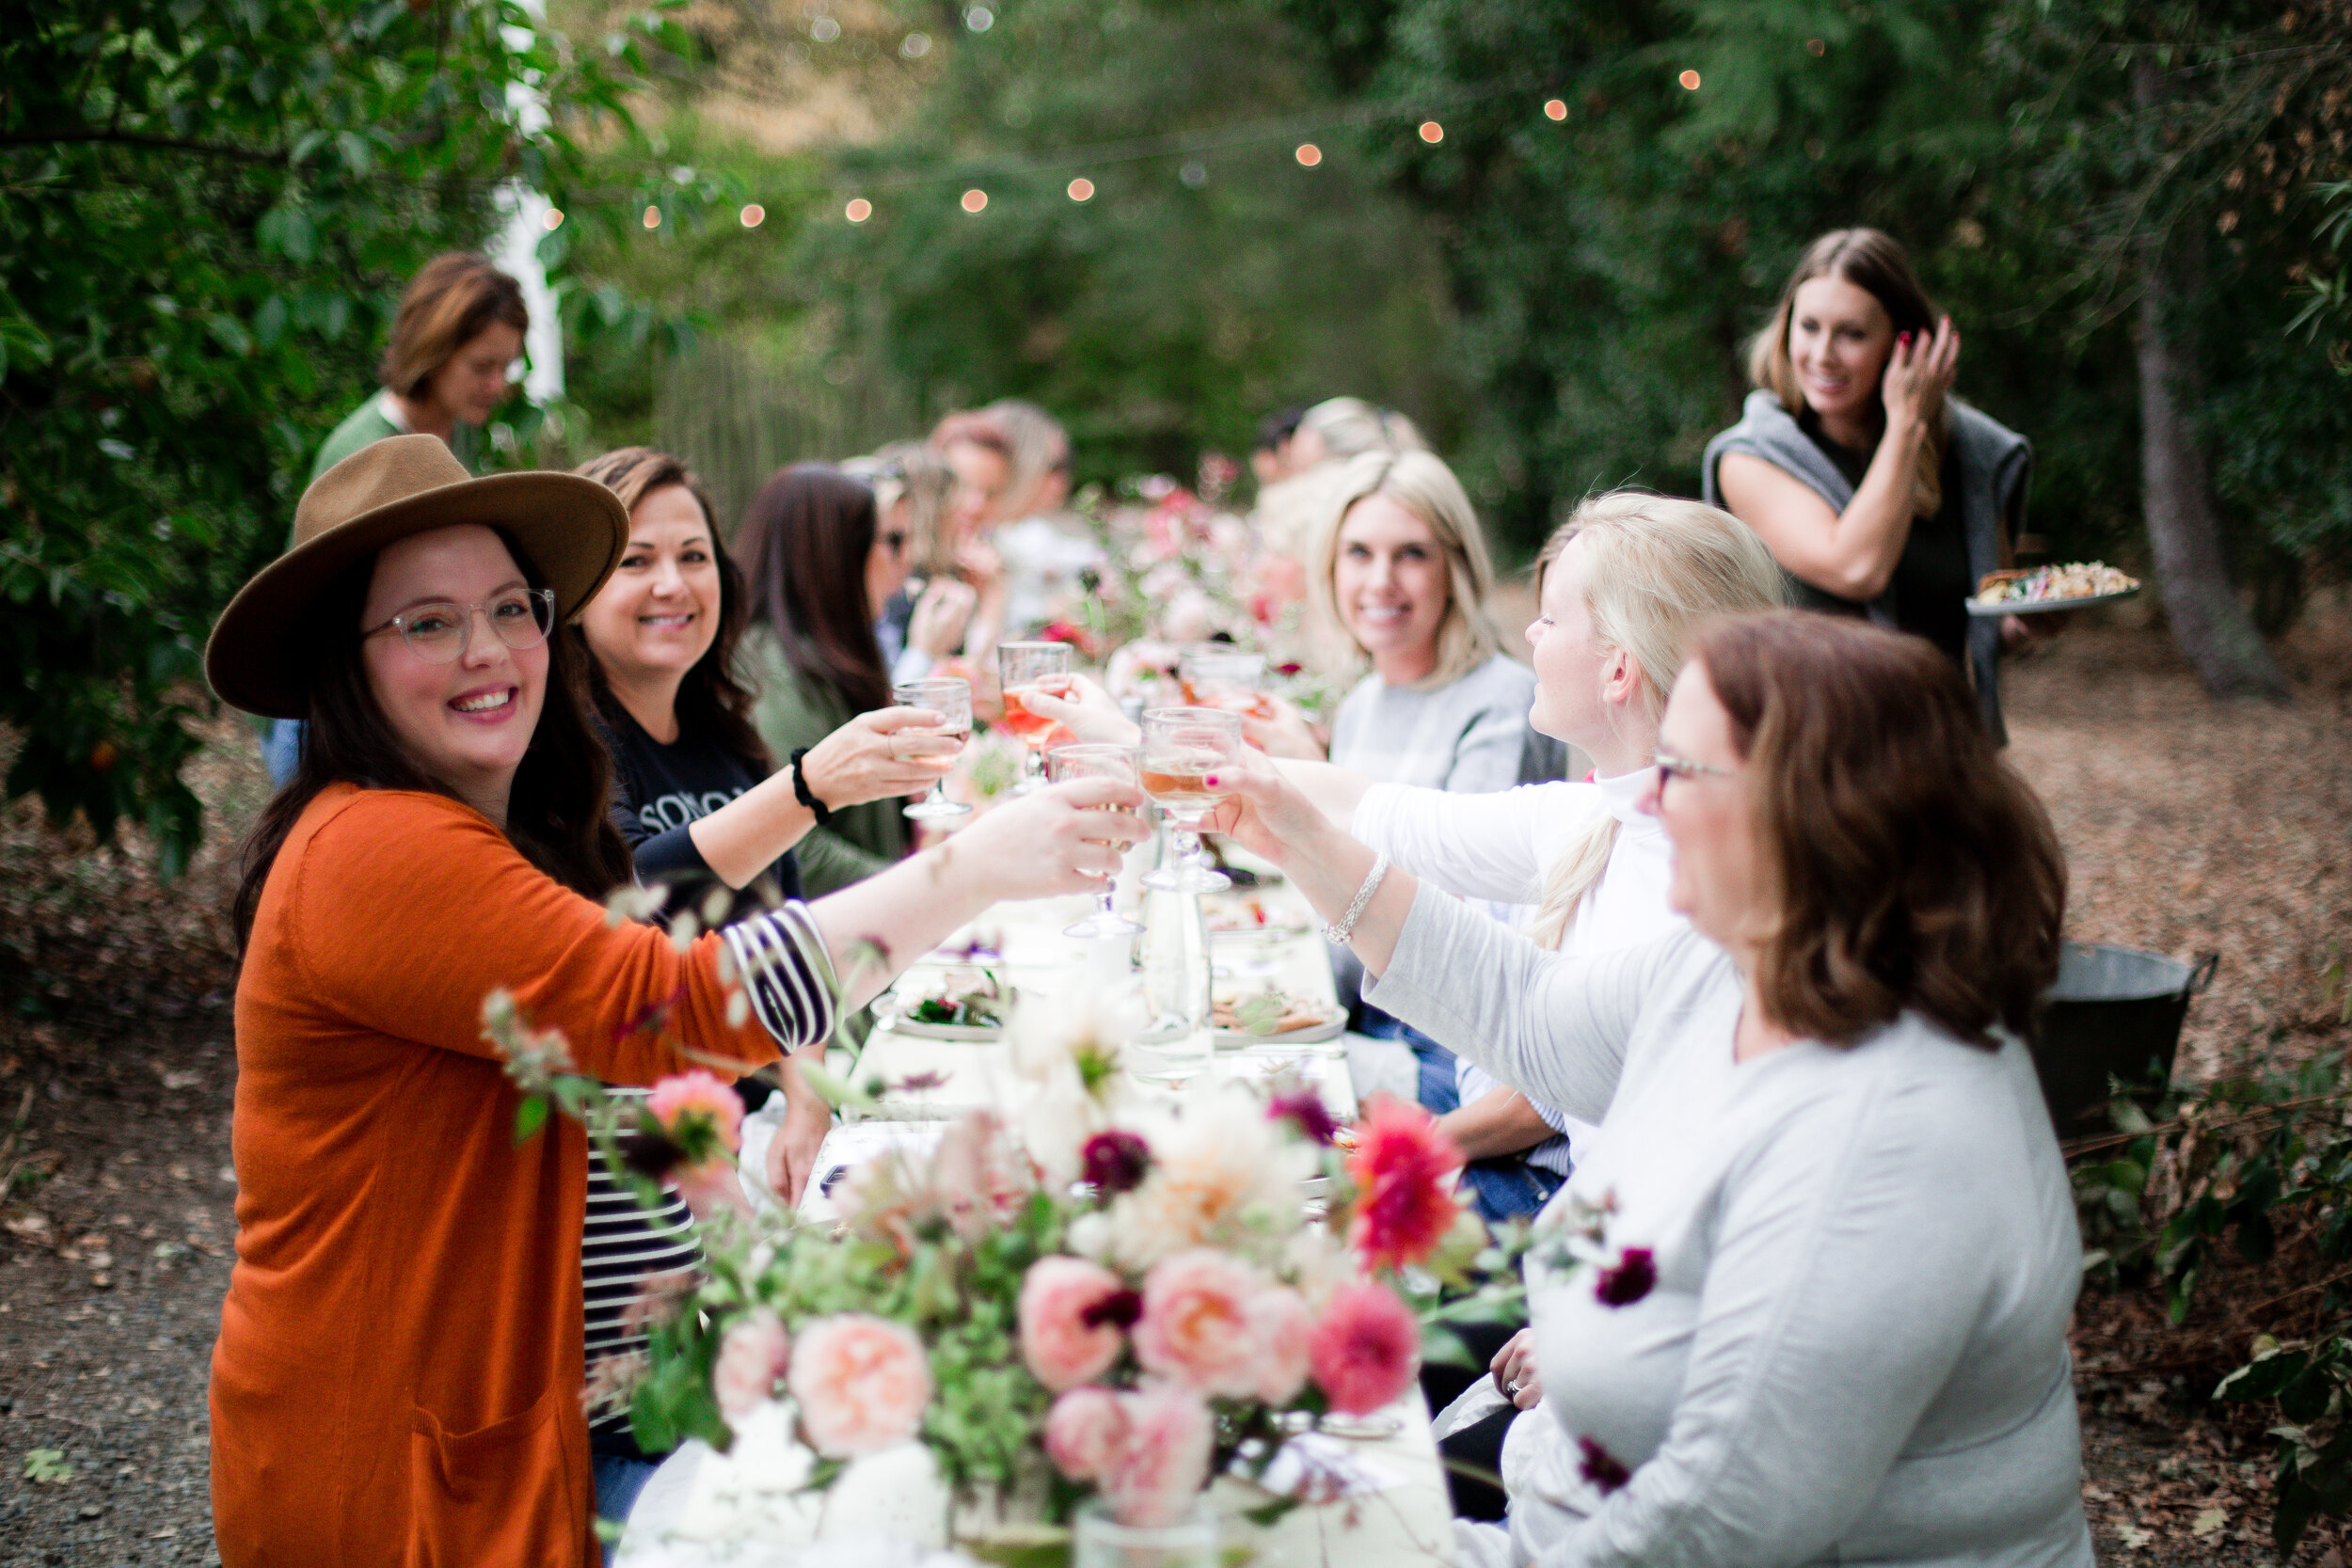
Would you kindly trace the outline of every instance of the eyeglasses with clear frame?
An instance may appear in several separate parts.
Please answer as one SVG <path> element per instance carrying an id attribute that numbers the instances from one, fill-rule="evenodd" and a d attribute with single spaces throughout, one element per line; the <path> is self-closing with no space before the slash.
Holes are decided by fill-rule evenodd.
<path id="1" fill-rule="evenodd" d="M 1655 754 L 1654 765 L 1658 772 L 1657 788 L 1662 794 L 1667 780 L 1677 778 L 1688 779 L 1705 775 L 1736 777 L 1738 769 L 1695 761 L 1661 750 Z"/>
<path id="2" fill-rule="evenodd" d="M 554 594 L 551 589 L 513 589 L 476 603 L 434 602 L 409 609 L 361 633 L 362 641 L 387 631 L 398 631 L 410 650 L 426 662 L 445 665 L 462 659 L 469 649 L 476 617 L 484 619 L 505 647 L 518 652 L 542 644 L 554 628 Z"/>

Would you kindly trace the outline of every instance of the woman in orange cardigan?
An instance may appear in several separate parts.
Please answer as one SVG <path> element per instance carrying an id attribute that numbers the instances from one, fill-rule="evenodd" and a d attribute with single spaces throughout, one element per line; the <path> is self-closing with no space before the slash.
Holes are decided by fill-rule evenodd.
<path id="1" fill-rule="evenodd" d="M 213 687 L 234 706 L 310 723 L 301 768 L 257 824 L 236 908 L 245 954 L 236 1000 L 238 1249 L 213 1364 L 214 1519 L 224 1565 L 591 1565 L 596 1560 L 583 1415 L 579 1250 L 586 1141 L 568 1122 L 517 1144 L 515 1091 L 481 1028 L 484 997 L 503 987 L 535 1026 L 561 1028 L 581 1069 L 612 1084 L 644 1084 L 686 1066 L 675 1039 L 750 1067 L 822 1044 L 837 1006 L 855 1006 L 990 901 L 1089 889 L 1145 832 L 1135 791 L 1099 782 L 1063 786 L 989 815 L 942 847 L 811 907 L 788 903 L 678 948 L 661 929 L 609 921 L 598 898 L 629 879 L 629 859 L 608 816 L 609 764 L 587 725 L 570 641 L 547 635 L 594 595 L 626 540 L 627 517 L 609 490 L 577 476 L 532 472 L 473 480 L 433 436 L 379 441 L 322 475 L 301 499 L 294 547 L 248 582 L 217 624 L 206 657 Z M 750 1003 L 731 1008 L 723 949 Z M 787 1095 L 810 1095 L 787 1061 Z"/>

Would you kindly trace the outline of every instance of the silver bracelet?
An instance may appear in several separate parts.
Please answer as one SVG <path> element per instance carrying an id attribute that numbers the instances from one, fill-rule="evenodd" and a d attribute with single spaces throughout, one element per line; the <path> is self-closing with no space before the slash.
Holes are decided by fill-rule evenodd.
<path id="1" fill-rule="evenodd" d="M 1335 945 L 1345 945 L 1350 940 L 1359 918 L 1383 881 L 1391 863 L 1385 853 L 1377 853 L 1371 869 L 1345 912 L 1338 922 L 1325 925 L 1321 931 L 1326 941 Z"/>

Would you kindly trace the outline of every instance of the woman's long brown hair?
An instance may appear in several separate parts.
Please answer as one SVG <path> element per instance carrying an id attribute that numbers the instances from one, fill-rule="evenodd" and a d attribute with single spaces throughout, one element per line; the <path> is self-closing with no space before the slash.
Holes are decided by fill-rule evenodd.
<path id="1" fill-rule="evenodd" d="M 708 735 L 745 762 L 759 778 L 771 773 L 775 763 L 754 723 L 755 694 L 735 677 L 736 653 L 750 615 L 747 578 L 720 536 L 710 500 L 698 477 L 676 457 L 644 446 L 608 451 L 574 470 L 612 489 L 630 514 L 647 494 L 672 484 L 685 488 L 700 507 L 721 586 L 721 604 L 713 643 L 683 677 L 674 702 L 681 734 Z M 589 690 L 596 709 L 609 726 L 618 725 L 625 713 L 576 620 L 566 634 L 590 655 L 586 660 Z"/>
<path id="2" fill-rule="evenodd" d="M 1821 277 L 1835 277 L 1869 293 L 1888 314 L 1894 333 L 1931 338 L 1936 326 L 1936 311 L 1900 243 L 1876 229 L 1857 228 L 1829 231 L 1812 242 L 1787 281 L 1771 322 L 1749 347 L 1749 371 L 1752 384 L 1773 393 L 1787 410 L 1818 435 L 1818 429 L 1796 375 L 1788 344 L 1795 295 L 1801 285 Z M 1947 417 L 1936 420 L 1920 450 L 1915 479 L 1914 509 L 1916 515 L 1932 516 L 1941 506 L 1943 465 L 1947 436 Z"/>
<path id="3" fill-rule="evenodd" d="M 415 790 L 459 798 L 402 750 L 367 681 L 358 629 L 373 568 L 371 560 L 318 597 L 308 613 L 310 645 L 317 650 L 299 761 L 292 778 L 269 801 L 241 847 L 241 880 L 231 910 L 241 953 L 248 939 L 267 879 L 285 840 L 311 800 L 330 784 L 346 781 L 366 788 Z M 504 832 L 519 852 L 547 875 L 584 895 L 598 899 L 633 879 L 632 859 L 611 817 L 612 765 L 605 745 L 589 723 L 585 655 L 565 636 L 548 638 L 549 670 L 539 720 L 513 783 Z M 548 586 L 529 558 L 501 531 L 501 539 L 532 588 Z"/>
<path id="4" fill-rule="evenodd" d="M 874 609 L 866 604 L 865 574 L 878 528 L 874 493 L 864 483 L 825 464 L 808 463 L 789 467 L 771 478 L 751 502 L 737 539 L 751 585 L 753 619 L 770 626 L 793 670 L 836 693 L 851 716 L 891 705 L 891 688 L 875 632 Z"/>
<path id="5" fill-rule="evenodd" d="M 1781 911 L 1760 955 L 1757 979 L 1762 1004 L 1776 1023 L 1831 1045 L 1851 1045 L 1909 1009 L 1917 1011 L 1963 1039 L 1991 1049 L 1995 1023 L 2022 1037 L 2058 969 L 2067 878 L 2063 854 L 2042 804 L 1994 746 L 1958 667 L 1924 640 L 1840 616 L 1788 610 L 1721 621 L 1697 639 L 1688 669 L 1705 679 L 1729 716 Z"/>

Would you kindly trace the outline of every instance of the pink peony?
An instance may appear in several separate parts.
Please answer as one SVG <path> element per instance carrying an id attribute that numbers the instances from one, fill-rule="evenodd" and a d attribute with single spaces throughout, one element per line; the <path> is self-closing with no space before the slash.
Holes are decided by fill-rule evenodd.
<path id="1" fill-rule="evenodd" d="M 1419 1361 L 1418 1323 L 1403 1301 L 1385 1285 L 1360 1284 L 1336 1289 L 1312 1335 L 1309 1353 L 1313 1374 L 1333 1410 L 1349 1415 L 1367 1415 L 1396 1399 L 1416 1378 Z"/>
<path id="2" fill-rule="evenodd" d="M 851 1313 L 821 1318 L 803 1325 L 793 1348 L 787 1386 L 800 1409 L 801 1423 L 811 1446 L 829 1458 L 853 1458 L 876 1452 L 915 1433 L 931 1393 L 931 1379 L 922 1344 L 905 1325 L 868 1315 Z"/>
<path id="3" fill-rule="evenodd" d="M 1098 1476 L 1098 1485 L 1119 1521 L 1134 1527 L 1168 1525 L 1184 1515 L 1207 1482 L 1214 1438 L 1213 1419 L 1206 1404 L 1195 1392 L 1156 1381 L 1120 1398 L 1127 1428 Z"/>
<path id="4" fill-rule="evenodd" d="M 722 1339 L 713 1369 L 712 1391 L 723 1416 L 731 1422 L 741 1419 L 772 1396 L 776 1385 L 784 1377 L 789 1362 L 789 1339 L 778 1316 L 764 1306 L 742 1317 L 729 1326 Z"/>
<path id="5" fill-rule="evenodd" d="M 1025 1156 L 1013 1142 L 1002 1119 L 991 1111 L 976 1111 L 950 1124 L 942 1136 L 931 1164 L 930 1196 L 960 1234 L 970 1239 L 1009 1223 L 1036 1190 L 1034 1172 Z"/>
<path id="6" fill-rule="evenodd" d="M 1120 1396 L 1108 1388 L 1091 1386 L 1073 1389 L 1060 1395 L 1050 1409 L 1044 1432 L 1044 1444 L 1049 1457 L 1065 1477 L 1078 1481 L 1098 1481 L 1127 1436 L 1128 1416 Z"/>
<path id="7" fill-rule="evenodd" d="M 1197 1248 L 1171 1255 L 1153 1267 L 1144 1281 L 1143 1316 L 1134 1332 L 1137 1359 L 1144 1369 L 1204 1395 L 1238 1398 L 1250 1395 L 1259 1384 L 1261 1355 L 1250 1320 L 1253 1301 L 1267 1289 L 1262 1275 L 1247 1264 L 1215 1250 Z"/>
<path id="8" fill-rule="evenodd" d="M 1298 1391 L 1309 1374 L 1314 1324 L 1311 1313 L 1301 1294 L 1286 1287 L 1277 1287 L 1261 1292 L 1250 1304 L 1250 1331 L 1258 1351 L 1258 1373 L 1253 1394 L 1260 1400 L 1278 1405 L 1287 1403 Z"/>
<path id="9" fill-rule="evenodd" d="M 688 1143 L 687 1130 L 680 1119 L 697 1113 L 713 1124 L 719 1142 L 730 1154 L 739 1148 L 739 1128 L 743 1114 L 741 1101 L 729 1085 L 707 1070 L 695 1069 L 663 1078 L 650 1089 L 644 1109 L 676 1143 Z"/>
<path id="10" fill-rule="evenodd" d="M 1049 1256 L 1031 1265 L 1025 1277 L 1018 1303 L 1021 1345 L 1025 1361 L 1041 1384 L 1057 1394 L 1089 1382 L 1108 1370 L 1119 1355 L 1123 1337 L 1113 1299 L 1127 1292 L 1122 1279 L 1096 1263 L 1073 1257 Z"/>
<path id="11" fill-rule="evenodd" d="M 1396 1268 L 1427 1259 L 1452 1228 L 1461 1212 L 1454 1196 L 1454 1177 L 1465 1162 L 1458 1149 L 1438 1128 L 1434 1117 L 1418 1106 L 1383 1095 L 1373 1097 L 1357 1130 L 1358 1145 L 1347 1160 L 1347 1170 L 1359 1189 L 1350 1241 L 1371 1268 Z"/>

